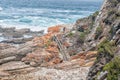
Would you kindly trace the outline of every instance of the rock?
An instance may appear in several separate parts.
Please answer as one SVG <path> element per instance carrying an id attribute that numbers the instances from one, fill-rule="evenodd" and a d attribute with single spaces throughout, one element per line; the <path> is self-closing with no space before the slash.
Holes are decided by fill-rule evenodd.
<path id="1" fill-rule="evenodd" d="M 34 38 L 22 38 L 20 39 L 14 39 L 1 41 L 1 43 L 5 43 L 16 44 L 22 44 L 33 39 Z"/>
<path id="2" fill-rule="evenodd" d="M 9 62 L 1 65 L 0 67 L 0 71 L 13 71 L 19 69 L 21 69 L 29 67 L 29 65 L 25 65 L 23 62 L 17 61 L 11 61 L 13 62 Z"/>
<path id="3" fill-rule="evenodd" d="M 6 72 L 0 71 L 0 77 L 2 77 L 9 76 L 10 74 Z M 0 78 L 0 79 L 1 79 L 2 78 Z"/>
<path id="4" fill-rule="evenodd" d="M 23 42 L 27 41 L 33 37 L 39 36 L 43 35 L 44 31 L 45 30 L 37 31 L 31 31 L 31 30 L 27 28 L 21 29 L 17 29 L 13 27 L 14 28 L 4 28 L 0 27 L 0 29 L 1 37 L 5 38 L 5 41 L 2 42 L 6 43 L 4 42 L 9 43 L 16 43 L 14 44 L 19 43 L 20 44 L 21 43 L 25 43 Z"/>
<path id="5" fill-rule="evenodd" d="M 14 61 L 19 60 L 15 57 L 17 56 L 10 56 L 12 57 L 8 57 L 6 58 L 0 59 L 0 64 L 6 63 L 12 61 Z"/>
<path id="6" fill-rule="evenodd" d="M 17 54 L 20 55 L 24 56 L 29 53 L 33 51 L 31 50 L 35 49 L 29 46 L 26 47 L 23 47 L 19 49 L 18 48 Z"/>
<path id="7" fill-rule="evenodd" d="M 0 59 L 5 58 L 11 56 L 13 56 L 17 54 L 17 49 L 15 48 L 10 48 L 2 50 L 0 52 Z"/>
<path id="8" fill-rule="evenodd" d="M 105 72 L 101 72 L 100 74 L 97 78 L 97 80 L 104 80 L 106 77 L 108 73 L 106 70 Z"/>
<path id="9" fill-rule="evenodd" d="M 27 80 L 25 79 L 34 80 L 85 80 L 87 72 L 88 72 L 89 68 L 87 67 L 80 67 L 82 68 L 78 68 L 64 71 L 64 70 L 49 69 L 47 68 L 38 68 L 37 70 L 30 73 L 25 74 L 21 74 L 14 76 L 16 77 L 12 76 L 8 77 L 8 79 L 14 80 L 12 79 L 19 80 Z"/>
<path id="10" fill-rule="evenodd" d="M 19 38 L 23 37 L 23 33 L 13 32 L 15 31 L 11 32 L 13 31 L 9 32 L 7 32 L 7 31 L 3 33 L 2 36 L 9 39 L 15 38 Z"/>
<path id="11" fill-rule="evenodd" d="M 54 54 L 52 54 L 45 51 L 42 51 L 42 50 L 36 50 L 36 51 L 34 51 L 34 52 L 27 54 L 26 57 L 23 58 L 22 61 L 26 62 L 26 61 L 32 64 L 33 62 L 36 62 L 36 64 L 40 65 L 41 64 L 46 62 L 49 62 L 52 58 L 54 58 Z M 31 62 L 32 62 L 32 63 Z"/>
<path id="12" fill-rule="evenodd" d="M 63 31 L 62 28 L 63 30 L 63 26 L 61 25 L 56 25 L 58 26 L 49 27 L 48 29 L 48 33 L 60 33 L 58 32 Z"/>
<path id="13" fill-rule="evenodd" d="M 96 51 L 88 51 L 86 55 L 86 59 L 90 59 L 91 58 L 96 57 L 98 52 Z"/>
<path id="14" fill-rule="evenodd" d="M 19 33 L 29 33 L 30 31 L 30 29 L 29 28 L 26 28 L 22 29 L 16 29 L 15 31 Z"/>
<path id="15" fill-rule="evenodd" d="M 8 44 L 2 43 L 0 43 L 0 51 L 5 49 L 13 47 L 14 49 L 14 46 Z"/>
<path id="16" fill-rule="evenodd" d="M 35 66 L 33 67 L 38 66 L 36 62 L 30 62 L 30 66 Z"/>

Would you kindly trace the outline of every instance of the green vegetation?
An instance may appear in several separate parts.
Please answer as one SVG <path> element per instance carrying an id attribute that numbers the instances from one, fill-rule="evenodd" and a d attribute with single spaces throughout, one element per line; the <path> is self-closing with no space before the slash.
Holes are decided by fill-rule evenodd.
<path id="1" fill-rule="evenodd" d="M 116 0 L 109 0 L 112 5 L 115 6 L 116 6 L 117 3 L 120 3 Z"/>
<path id="2" fill-rule="evenodd" d="M 78 42 L 80 43 L 84 43 L 85 38 L 86 34 L 87 33 L 81 32 L 79 36 Z"/>
<path id="3" fill-rule="evenodd" d="M 99 26 L 96 30 L 95 40 L 96 38 L 97 40 L 99 36 L 100 36 L 102 32 L 102 27 Z"/>
<path id="4" fill-rule="evenodd" d="M 118 75 L 120 75 L 120 58 L 119 57 L 115 57 L 112 61 L 105 65 L 103 69 L 104 71 L 108 71 L 107 78 L 107 80 L 118 80 Z"/>
<path id="5" fill-rule="evenodd" d="M 116 13 L 116 10 L 115 9 L 111 9 L 108 13 L 109 17 L 110 16 Z"/>
<path id="6" fill-rule="evenodd" d="M 71 31 L 68 35 L 68 37 L 72 37 L 74 35 Z"/>
<path id="7" fill-rule="evenodd" d="M 99 44 L 98 47 L 98 52 L 101 53 L 107 53 L 111 55 L 112 57 L 114 54 L 114 53 L 116 50 L 115 42 L 113 41 L 109 42 L 111 41 L 105 40 Z"/>
<path id="8" fill-rule="evenodd" d="M 52 41 L 50 40 L 49 39 L 45 45 L 45 46 L 47 49 L 50 45 Z"/>
<path id="9" fill-rule="evenodd" d="M 89 16 L 90 17 L 91 17 L 94 22 L 96 18 L 99 13 L 99 11 L 96 11 L 96 12 Z"/>
<path id="10" fill-rule="evenodd" d="M 92 15 L 96 17 L 99 13 L 99 11 L 97 11 Z"/>

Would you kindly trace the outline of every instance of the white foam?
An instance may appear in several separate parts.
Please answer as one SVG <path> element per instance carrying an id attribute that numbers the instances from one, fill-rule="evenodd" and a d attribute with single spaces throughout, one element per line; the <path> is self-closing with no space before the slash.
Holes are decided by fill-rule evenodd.
<path id="1" fill-rule="evenodd" d="M 2 9 L 4 8 L 0 7 L 0 11 L 4 10 Z"/>
<path id="2" fill-rule="evenodd" d="M 5 38 L 1 37 L 0 38 L 0 42 L 6 40 Z"/>

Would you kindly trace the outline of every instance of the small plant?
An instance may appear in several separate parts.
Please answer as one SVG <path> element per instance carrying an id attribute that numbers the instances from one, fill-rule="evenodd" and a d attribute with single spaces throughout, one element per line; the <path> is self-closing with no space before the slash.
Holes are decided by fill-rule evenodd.
<path id="1" fill-rule="evenodd" d="M 96 30 L 96 31 L 95 39 L 99 39 L 97 38 L 101 35 L 102 31 L 102 28 L 99 26 Z"/>
<path id="2" fill-rule="evenodd" d="M 105 65 L 103 69 L 104 71 L 108 71 L 107 78 L 107 80 L 118 80 L 118 76 L 120 73 L 120 58 L 119 57 L 115 57 L 112 61 Z"/>
<path id="3" fill-rule="evenodd" d="M 51 40 L 48 40 L 46 44 L 45 45 L 46 49 L 47 48 L 50 46 L 51 42 Z"/>
<path id="4" fill-rule="evenodd" d="M 99 11 L 96 11 L 93 15 L 93 16 L 97 16 L 99 13 Z"/>
<path id="5" fill-rule="evenodd" d="M 109 53 L 112 57 L 114 54 L 114 53 L 116 50 L 115 42 L 113 41 L 109 42 L 111 41 L 105 40 L 99 44 L 98 47 L 98 52 L 101 53 Z"/>
<path id="6" fill-rule="evenodd" d="M 68 37 L 72 37 L 74 35 L 71 31 L 68 35 Z"/>
<path id="7" fill-rule="evenodd" d="M 109 17 L 110 16 L 116 13 L 116 10 L 112 9 L 108 12 Z"/>
<path id="8" fill-rule="evenodd" d="M 97 11 L 92 15 L 89 16 L 92 18 L 93 22 L 94 21 L 99 13 L 99 11 Z"/>
<path id="9" fill-rule="evenodd" d="M 83 32 L 81 32 L 77 41 L 77 42 L 82 44 L 83 42 L 84 44 L 85 36 L 86 34 Z"/>

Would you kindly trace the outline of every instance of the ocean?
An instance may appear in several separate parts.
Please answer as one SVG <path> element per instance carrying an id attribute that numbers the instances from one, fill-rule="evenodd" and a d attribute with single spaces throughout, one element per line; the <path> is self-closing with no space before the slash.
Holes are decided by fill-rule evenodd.
<path id="1" fill-rule="evenodd" d="M 90 1 L 72 0 L 0 0 L 0 25 L 1 25 L 5 27 L 9 27 L 24 28 L 30 28 L 32 30 L 40 30 L 47 29 L 48 27 L 60 24 L 68 24 L 75 23 L 75 22 L 77 19 L 85 17 L 90 15 L 96 11 L 100 9 L 101 3 L 102 5 L 103 0 Z"/>

